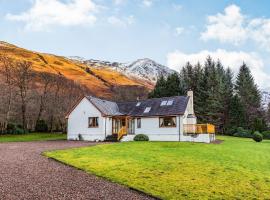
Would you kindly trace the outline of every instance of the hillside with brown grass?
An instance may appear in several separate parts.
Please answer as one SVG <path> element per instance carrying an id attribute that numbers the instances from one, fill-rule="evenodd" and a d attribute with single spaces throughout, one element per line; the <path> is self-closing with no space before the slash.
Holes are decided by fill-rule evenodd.
<path id="1" fill-rule="evenodd" d="M 74 60 L 69 59 L 65 57 L 31 51 L 5 42 L 0 42 L 0 56 L 3 56 L 11 58 L 16 61 L 27 61 L 32 63 L 33 70 L 37 72 L 44 72 L 54 74 L 59 74 L 63 75 L 67 79 L 75 81 L 76 83 L 86 87 L 93 95 L 110 99 L 113 99 L 115 95 L 118 95 L 124 91 L 131 89 L 135 91 L 146 90 L 152 89 L 150 85 L 142 81 L 127 77 L 125 75 L 105 67 L 101 69 L 98 69 L 84 64 Z"/>

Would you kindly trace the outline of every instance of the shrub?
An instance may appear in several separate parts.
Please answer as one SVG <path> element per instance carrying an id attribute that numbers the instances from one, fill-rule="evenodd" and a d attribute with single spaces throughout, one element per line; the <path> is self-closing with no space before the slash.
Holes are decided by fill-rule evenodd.
<path id="1" fill-rule="evenodd" d="M 38 132 L 47 132 L 48 130 L 48 126 L 44 120 L 38 120 L 35 127 L 35 131 Z"/>
<path id="2" fill-rule="evenodd" d="M 263 135 L 263 139 L 270 139 L 270 131 L 265 131 L 261 133 Z"/>
<path id="3" fill-rule="evenodd" d="M 18 134 L 18 135 L 27 133 L 25 132 L 26 131 L 20 128 L 16 128 L 13 133 L 14 134 Z"/>
<path id="4" fill-rule="evenodd" d="M 12 123 L 8 123 L 7 126 L 7 130 L 15 130 L 16 125 Z"/>
<path id="5" fill-rule="evenodd" d="M 237 132 L 232 135 L 236 137 L 253 138 L 252 137 L 252 132 L 249 130 L 245 130 L 244 128 L 240 127 L 238 127 L 236 131 Z"/>
<path id="6" fill-rule="evenodd" d="M 149 137 L 147 135 L 141 134 L 139 134 L 134 137 L 134 141 L 149 141 Z"/>
<path id="7" fill-rule="evenodd" d="M 263 135 L 256 131 L 257 132 L 254 132 L 253 136 L 253 140 L 257 142 L 261 142 L 263 139 Z"/>

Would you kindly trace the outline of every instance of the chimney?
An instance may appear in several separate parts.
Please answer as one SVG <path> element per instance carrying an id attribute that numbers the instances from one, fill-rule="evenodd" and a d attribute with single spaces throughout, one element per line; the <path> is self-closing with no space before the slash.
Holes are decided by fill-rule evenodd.
<path id="1" fill-rule="evenodd" d="M 193 95 L 193 91 L 191 90 L 190 89 L 187 93 L 187 95 L 189 98 L 188 110 L 188 114 L 193 115 L 194 115 L 194 108 Z"/>

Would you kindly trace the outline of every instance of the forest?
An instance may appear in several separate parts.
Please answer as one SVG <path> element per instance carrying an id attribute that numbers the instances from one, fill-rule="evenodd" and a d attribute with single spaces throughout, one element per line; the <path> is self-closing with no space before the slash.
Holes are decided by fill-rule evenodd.
<path id="1" fill-rule="evenodd" d="M 204 64 L 198 63 L 195 66 L 188 63 L 181 69 L 180 74 L 175 73 L 167 77 L 160 77 L 154 90 L 149 94 L 149 98 L 158 97 L 185 95 L 188 90 L 194 90 L 194 107 L 198 121 L 198 123 L 211 123 L 215 125 L 218 133 L 232 135 L 239 128 L 253 131 L 265 131 L 268 129 L 269 119 L 269 110 L 264 110 L 261 106 L 261 92 L 256 84 L 248 66 L 244 62 L 240 68 L 238 74 L 235 75 L 230 68 L 225 68 L 220 61 L 215 62 L 209 55 Z"/>

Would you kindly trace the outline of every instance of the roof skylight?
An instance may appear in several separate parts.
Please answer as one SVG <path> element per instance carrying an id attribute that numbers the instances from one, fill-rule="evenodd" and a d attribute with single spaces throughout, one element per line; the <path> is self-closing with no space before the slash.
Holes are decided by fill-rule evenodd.
<path id="1" fill-rule="evenodd" d="M 173 100 L 169 100 L 167 103 L 168 107 L 169 105 L 173 105 L 174 100 L 173 102 Z"/>
<path id="2" fill-rule="evenodd" d="M 167 101 L 162 101 L 160 105 L 160 106 L 164 106 L 167 105 Z"/>
<path id="3" fill-rule="evenodd" d="M 149 113 L 151 109 L 151 107 L 146 107 L 144 111 L 144 113 Z"/>

